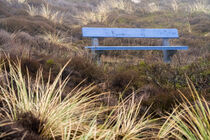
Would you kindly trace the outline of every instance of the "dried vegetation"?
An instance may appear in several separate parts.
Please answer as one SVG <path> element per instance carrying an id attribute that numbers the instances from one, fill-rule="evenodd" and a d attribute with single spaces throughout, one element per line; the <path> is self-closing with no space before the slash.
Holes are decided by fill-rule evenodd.
<path id="1" fill-rule="evenodd" d="M 75 0 L 0 0 L 0 47 L 1 51 L 0 72 L 0 139 L 25 139 L 37 140 L 46 139 L 67 140 L 74 139 L 100 140 L 109 139 L 114 140 L 133 139 L 137 140 L 144 139 L 210 139 L 209 127 L 210 113 L 209 109 L 210 57 L 209 53 L 210 47 L 210 30 L 209 2 L 205 0 L 182 1 L 178 0 L 163 0 L 159 1 L 151 0 L 130 0 L 93 0 L 89 1 Z M 184 52 L 180 52 L 175 55 L 170 65 L 162 63 L 162 53 L 157 51 L 123 51 L 107 51 L 102 54 L 102 65 L 98 66 L 90 58 L 90 53 L 83 47 L 91 44 L 90 39 L 82 38 L 81 26 L 102 27 L 167 28 L 178 28 L 181 39 L 170 41 L 174 45 L 188 45 L 190 49 Z M 109 45 L 161 45 L 161 40 L 151 39 L 100 39 L 100 44 Z"/>

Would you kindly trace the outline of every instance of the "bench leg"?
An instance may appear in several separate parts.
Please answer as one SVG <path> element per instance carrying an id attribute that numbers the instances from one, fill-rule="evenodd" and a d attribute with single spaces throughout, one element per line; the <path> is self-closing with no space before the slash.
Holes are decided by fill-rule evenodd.
<path id="1" fill-rule="evenodd" d="M 101 65 L 101 59 L 100 59 L 103 52 L 104 51 L 96 51 L 95 59 L 98 65 Z"/>
<path id="2" fill-rule="evenodd" d="M 171 61 L 171 57 L 178 51 L 176 50 L 163 50 L 163 61 L 166 63 L 170 63 Z M 162 44 L 164 46 L 170 46 L 170 43 L 168 39 L 163 39 Z"/>
<path id="3" fill-rule="evenodd" d="M 101 64 L 100 57 L 101 55 L 101 51 L 99 51 L 91 50 L 92 57 L 94 61 L 96 61 L 99 66 Z M 92 46 L 98 46 L 99 45 L 99 41 L 98 38 L 92 38 Z"/>
<path id="4" fill-rule="evenodd" d="M 165 63 L 170 63 L 171 61 L 171 57 L 178 51 L 176 50 L 164 50 L 163 53 L 163 59 Z"/>
<path id="5" fill-rule="evenodd" d="M 95 59 L 96 55 L 96 54 L 95 50 L 91 50 L 92 59 Z"/>
<path id="6" fill-rule="evenodd" d="M 92 50 L 91 51 L 92 60 L 98 64 L 99 66 L 101 63 L 101 58 L 100 60 L 102 53 L 102 51 L 98 51 Z"/>
<path id="7" fill-rule="evenodd" d="M 97 65 L 100 65 L 101 64 L 100 55 L 99 53 L 96 53 L 96 61 Z"/>

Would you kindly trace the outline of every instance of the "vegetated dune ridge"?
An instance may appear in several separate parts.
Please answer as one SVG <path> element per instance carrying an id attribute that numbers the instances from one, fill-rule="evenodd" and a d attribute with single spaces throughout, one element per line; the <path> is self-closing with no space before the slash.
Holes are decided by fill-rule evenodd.
<path id="1" fill-rule="evenodd" d="M 210 57 L 209 53 L 210 47 L 210 8 L 208 0 L 141 0 L 137 1 L 121 0 L 16 0 L 0 0 L 0 36 L 1 60 L 0 125 L 0 139 L 8 140 L 13 139 L 54 139 L 58 140 L 81 139 L 110 139 L 114 140 L 141 139 L 209 139 L 210 135 L 209 127 L 210 114 L 209 109 L 210 93 Z M 162 52 L 158 51 L 105 51 L 102 56 L 102 63 L 99 67 L 91 60 L 91 56 L 83 47 L 91 44 L 91 40 L 87 38 L 82 38 L 81 30 L 83 26 L 96 27 L 117 27 L 140 28 L 178 28 L 180 39 L 171 40 L 171 45 L 185 45 L 190 47 L 188 51 L 179 51 L 172 59 L 171 65 L 162 63 Z M 157 39 L 100 39 L 100 44 L 105 45 L 161 45 L 161 40 Z"/>

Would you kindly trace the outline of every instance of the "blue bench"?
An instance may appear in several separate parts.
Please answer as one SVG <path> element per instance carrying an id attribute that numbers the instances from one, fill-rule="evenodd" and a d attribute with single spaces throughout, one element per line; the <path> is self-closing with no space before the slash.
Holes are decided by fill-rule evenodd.
<path id="1" fill-rule="evenodd" d="M 170 39 L 174 39 L 179 38 L 178 31 L 177 29 L 153 29 L 133 28 L 103 28 L 87 27 L 83 27 L 82 30 L 83 37 L 87 37 L 92 38 L 92 46 L 88 46 L 84 48 L 89 49 L 91 49 L 92 54 L 95 59 L 97 59 L 98 63 L 100 63 L 100 55 L 99 51 L 108 50 L 162 50 L 163 52 L 163 58 L 164 62 L 169 63 L 171 62 L 171 57 L 175 54 L 177 50 L 187 50 L 189 46 L 170 46 L 169 38 Z M 99 38 L 153 38 L 162 39 L 162 46 L 99 46 Z"/>

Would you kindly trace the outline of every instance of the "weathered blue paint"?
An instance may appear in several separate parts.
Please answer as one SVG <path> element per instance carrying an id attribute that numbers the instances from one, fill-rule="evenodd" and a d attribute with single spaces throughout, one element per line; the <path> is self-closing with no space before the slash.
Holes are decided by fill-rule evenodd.
<path id="1" fill-rule="evenodd" d="M 99 44 L 98 38 L 92 38 L 91 42 L 92 40 L 92 46 L 98 46 Z M 95 56 L 96 55 L 94 50 L 91 51 L 91 52 L 93 56 L 94 58 Z"/>
<path id="2" fill-rule="evenodd" d="M 88 37 L 92 38 L 92 46 L 88 46 L 84 48 L 86 48 L 91 49 L 94 59 L 96 59 L 98 64 L 100 63 L 100 59 L 101 51 L 106 50 L 162 50 L 163 52 L 163 58 L 164 62 L 168 63 L 171 61 L 171 57 L 175 54 L 177 50 L 187 50 L 189 46 L 170 46 L 170 44 L 169 39 L 173 38 L 177 38 L 179 37 L 177 29 L 151 29 L 131 28 L 101 28 L 89 27 L 85 27 L 83 28 L 82 29 L 83 37 Z M 99 43 L 98 38 L 102 38 L 102 37 L 106 38 L 110 37 L 111 38 L 159 38 L 163 39 L 162 46 L 99 46 Z"/>
<path id="3" fill-rule="evenodd" d="M 152 29 L 134 28 L 103 28 L 87 27 L 83 27 L 82 29 L 83 37 L 99 38 L 103 37 L 118 38 L 177 38 L 179 37 L 177 29 Z"/>
<path id="4" fill-rule="evenodd" d="M 100 54 L 96 52 L 94 51 L 96 50 L 91 49 L 91 51 L 93 59 L 95 59 L 97 62 L 97 64 L 100 64 Z M 98 38 L 92 38 L 92 46 L 98 46 L 99 45 L 99 41 Z"/>
<path id="5" fill-rule="evenodd" d="M 98 46 L 99 44 L 98 38 L 92 38 L 92 46 Z"/>
<path id="6" fill-rule="evenodd" d="M 167 63 L 170 63 L 171 60 L 171 56 L 170 58 L 168 50 L 163 50 L 163 61 Z M 168 39 L 163 39 L 162 42 L 162 46 L 170 46 L 170 43 Z"/>
<path id="7" fill-rule="evenodd" d="M 89 46 L 85 47 L 85 48 L 93 50 L 187 50 L 188 48 L 188 46 Z"/>

